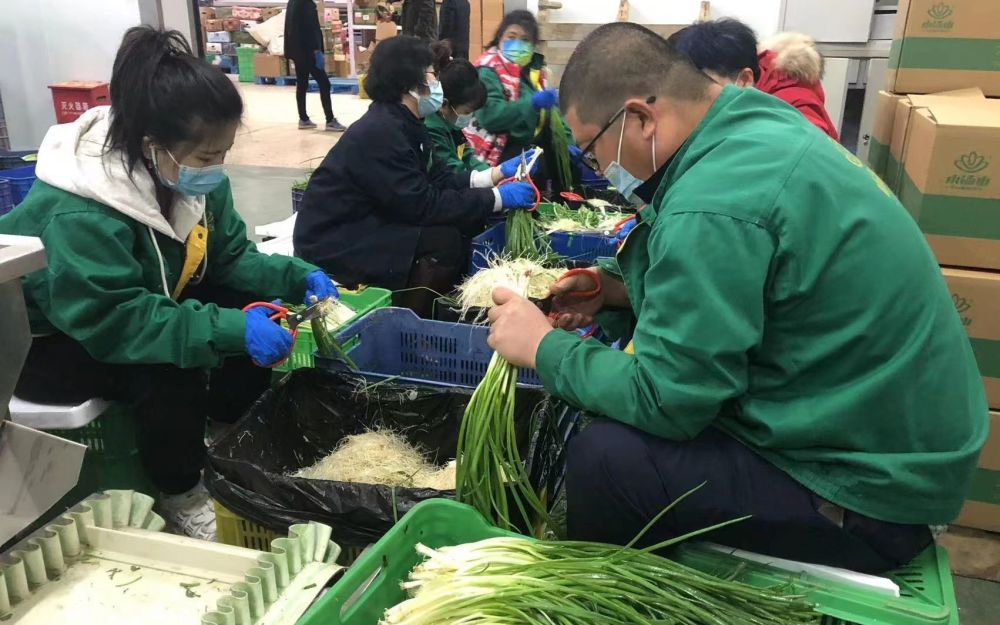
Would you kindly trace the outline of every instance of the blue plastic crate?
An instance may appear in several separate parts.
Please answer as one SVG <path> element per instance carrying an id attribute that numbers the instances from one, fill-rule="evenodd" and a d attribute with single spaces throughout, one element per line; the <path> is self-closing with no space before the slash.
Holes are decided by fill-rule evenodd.
<path id="1" fill-rule="evenodd" d="M 549 235 L 549 239 L 552 250 L 557 254 L 569 260 L 576 261 L 593 261 L 601 257 L 615 257 L 617 250 L 617 242 L 615 238 L 599 234 L 579 233 L 554 232 Z"/>
<path id="2" fill-rule="evenodd" d="M 488 327 L 465 324 L 457 324 L 421 319 L 410 309 L 389 307 L 375 310 L 340 331 L 336 337 L 341 346 L 357 341 L 347 353 L 363 374 L 379 377 L 396 377 L 417 382 L 426 381 L 469 387 L 476 387 L 484 376 L 494 351 L 487 345 Z M 518 383 L 528 386 L 542 386 L 535 370 L 520 369 Z M 317 356 L 316 363 L 321 366 L 323 360 Z"/>
<path id="3" fill-rule="evenodd" d="M 36 179 L 35 172 L 35 164 L 28 166 L 4 170 L 0 170 L 0 179 L 10 181 L 13 204 L 15 206 L 23 200 L 30 190 L 32 185 Z"/>
<path id="4" fill-rule="evenodd" d="M 486 230 L 472 239 L 469 262 L 469 275 L 473 274 L 487 267 L 489 258 L 503 253 L 506 247 L 505 232 L 505 222 L 501 222 L 491 226 Z"/>
<path id="5" fill-rule="evenodd" d="M 10 181 L 6 180 L 0 179 L 0 216 L 4 215 L 12 210 L 14 206 Z"/>

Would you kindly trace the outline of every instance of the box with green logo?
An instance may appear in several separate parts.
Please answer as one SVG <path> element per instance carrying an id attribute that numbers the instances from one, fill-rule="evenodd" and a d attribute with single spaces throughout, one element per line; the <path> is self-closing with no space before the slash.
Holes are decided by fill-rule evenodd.
<path id="1" fill-rule="evenodd" d="M 899 151 L 901 164 L 899 178 L 894 187 L 901 202 L 913 216 L 923 232 L 941 265 L 981 269 L 1000 270 L 1000 136 L 1000 100 L 938 99 L 924 108 L 914 109 Z"/>
<path id="2" fill-rule="evenodd" d="M 1000 413 L 991 411 L 989 415 L 990 429 L 988 438 L 980 456 L 978 466 L 966 502 L 954 524 L 996 532 L 1000 532 Z"/>
<path id="3" fill-rule="evenodd" d="M 989 96 L 1000 96 L 1000 0 L 899 0 L 896 27 L 890 51 L 887 90 L 896 93 L 927 93 L 978 86 Z"/>
<path id="4" fill-rule="evenodd" d="M 989 406 L 1000 411 L 1000 273 L 957 269 L 945 267 L 942 271 L 957 311 L 966 330 L 983 380 Z"/>

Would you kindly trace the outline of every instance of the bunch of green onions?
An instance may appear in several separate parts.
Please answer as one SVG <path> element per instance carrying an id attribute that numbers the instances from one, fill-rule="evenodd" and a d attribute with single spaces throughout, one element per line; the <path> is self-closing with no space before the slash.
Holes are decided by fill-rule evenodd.
<path id="1" fill-rule="evenodd" d="M 550 110 L 549 126 L 551 135 L 551 140 L 556 168 L 555 174 L 562 190 L 570 190 L 573 186 L 573 178 L 571 162 L 568 150 L 569 146 L 569 135 L 564 122 L 558 110 L 554 108 Z"/>
<path id="2" fill-rule="evenodd" d="M 523 532 L 530 529 L 539 537 L 548 520 L 543 492 L 540 496 L 533 488 L 518 449 L 514 420 L 515 399 L 518 370 L 495 352 L 484 377 L 475 390 L 464 413 L 457 444 L 456 499 L 473 507 L 496 527 L 513 531 Z"/>
<path id="3" fill-rule="evenodd" d="M 822 616 L 802 597 L 783 594 L 781 588 L 759 588 L 704 573 L 651 553 L 740 519 L 707 528 L 641 549 L 632 546 L 669 508 L 650 523 L 630 544 L 624 547 L 582 541 L 542 542 L 516 537 L 500 537 L 436 550 L 417 544 L 417 551 L 426 557 L 402 585 L 411 597 L 386 611 L 381 625 L 667 625 L 818 625 Z"/>
<path id="4" fill-rule="evenodd" d="M 507 213 L 505 227 L 506 249 L 513 259 L 523 258 L 536 259 L 542 255 L 539 247 L 535 221 L 531 213 L 525 210 L 512 210 Z"/>

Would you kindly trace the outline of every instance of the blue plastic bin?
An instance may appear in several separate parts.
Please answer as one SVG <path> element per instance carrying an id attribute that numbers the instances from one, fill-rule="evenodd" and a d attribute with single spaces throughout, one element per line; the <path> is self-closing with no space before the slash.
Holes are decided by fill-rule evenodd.
<path id="1" fill-rule="evenodd" d="M 471 242 L 469 264 L 469 275 L 474 274 L 480 270 L 488 267 L 488 261 L 490 257 L 502 254 L 506 248 L 505 231 L 505 222 L 500 222 L 490 227 L 482 233 L 474 237 Z"/>
<path id="2" fill-rule="evenodd" d="M 613 237 L 606 236 L 599 234 L 554 232 L 549 235 L 550 244 L 553 251 L 563 257 L 575 261 L 593 261 L 601 257 L 615 257 L 617 250 L 617 240 Z"/>
<path id="3" fill-rule="evenodd" d="M 357 342 L 347 353 L 362 374 L 378 377 L 396 377 L 411 381 L 422 382 L 427 381 L 469 387 L 476 387 L 484 376 L 494 351 L 487 345 L 488 327 L 468 324 L 457 324 L 421 319 L 410 309 L 389 307 L 375 310 L 340 331 L 336 337 L 341 346 Z M 535 370 L 520 369 L 518 383 L 528 386 L 542 386 Z M 314 359 L 318 366 L 323 366 L 323 359 L 317 355 Z"/>
<path id="4" fill-rule="evenodd" d="M 35 164 L 28 166 L 4 170 L 0 170 L 0 180 L 6 180 L 10 181 L 13 204 L 15 206 L 23 200 L 30 190 L 32 185 L 36 179 L 35 172 Z"/>
<path id="5" fill-rule="evenodd" d="M 0 217 L 13 209 L 14 205 L 12 194 L 12 186 L 8 180 L 0 179 Z"/>

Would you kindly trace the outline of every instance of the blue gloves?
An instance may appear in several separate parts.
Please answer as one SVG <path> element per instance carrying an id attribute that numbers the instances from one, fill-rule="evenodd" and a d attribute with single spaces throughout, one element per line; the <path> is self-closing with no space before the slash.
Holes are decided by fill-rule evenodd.
<path id="1" fill-rule="evenodd" d="M 544 89 L 533 94 L 532 99 L 532 104 L 534 108 L 539 110 L 544 109 L 549 109 L 557 105 L 558 101 L 558 92 L 554 89 Z"/>
<path id="2" fill-rule="evenodd" d="M 517 156 L 502 163 L 499 166 L 501 173 L 504 178 L 509 178 L 515 175 L 521 162 L 521 157 Z M 526 162 L 530 163 L 536 150 L 532 149 L 525 152 L 524 157 Z M 538 166 L 538 162 L 536 159 L 529 173 L 534 174 Z"/>
<path id="3" fill-rule="evenodd" d="M 317 51 L 313 54 L 315 54 L 315 61 L 316 67 L 320 70 L 325 72 L 325 62 L 324 53 L 321 51 Z"/>
<path id="4" fill-rule="evenodd" d="M 496 188 L 500 196 L 503 210 L 532 208 L 537 201 L 536 192 L 533 186 L 526 182 L 509 182 Z"/>
<path id="5" fill-rule="evenodd" d="M 332 280 L 322 270 L 317 270 L 310 273 L 306 276 L 306 286 L 307 288 L 304 302 L 307 306 L 331 297 L 335 299 L 339 299 L 339 292 Z"/>
<path id="6" fill-rule="evenodd" d="M 635 217 L 625 222 L 619 229 L 615 236 L 618 245 L 621 245 L 631 230 L 635 228 L 638 222 L 638 218 Z"/>
<path id="7" fill-rule="evenodd" d="M 575 145 L 568 145 L 568 150 L 570 157 L 570 161 L 575 165 L 579 165 L 580 159 L 583 153 L 581 148 Z"/>
<path id="8" fill-rule="evenodd" d="M 245 344 L 245 350 L 257 365 L 266 367 L 271 366 L 288 357 L 293 344 L 293 338 L 289 332 L 273 321 L 269 319 L 270 309 L 259 307 L 246 311 Z M 280 305 L 280 299 L 273 303 Z"/>

